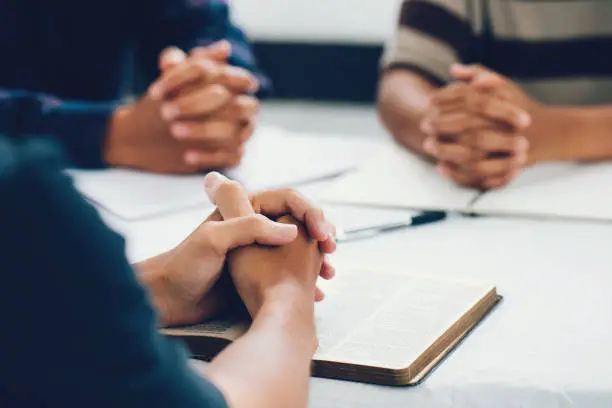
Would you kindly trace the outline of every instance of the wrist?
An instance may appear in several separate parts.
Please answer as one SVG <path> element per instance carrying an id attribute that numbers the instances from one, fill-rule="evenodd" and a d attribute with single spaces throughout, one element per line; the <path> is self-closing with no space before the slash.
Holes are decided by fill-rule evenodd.
<path id="1" fill-rule="evenodd" d="M 254 318 L 254 324 L 264 321 L 268 324 L 272 324 L 282 329 L 284 333 L 291 337 L 293 341 L 298 342 L 303 345 L 305 349 L 312 351 L 316 348 L 317 342 L 314 315 L 314 290 L 306 290 L 296 282 L 284 282 L 271 288 L 264 293 L 262 305 Z"/>
<path id="2" fill-rule="evenodd" d="M 118 107 L 113 114 L 109 125 L 104 146 L 103 154 L 103 158 L 107 165 L 112 166 L 123 166 L 131 161 L 126 156 L 126 149 L 123 148 L 124 141 L 128 139 L 129 133 L 133 130 L 134 112 L 134 108 L 131 104 Z"/>
<path id="3" fill-rule="evenodd" d="M 164 327 L 172 324 L 171 300 L 167 289 L 167 284 L 164 272 L 169 262 L 169 254 L 165 253 L 146 260 L 134 266 L 137 271 L 137 276 L 142 285 L 146 288 L 149 294 L 151 303 L 158 315 L 159 324 Z"/>
<path id="4" fill-rule="evenodd" d="M 533 110 L 532 119 L 532 123 L 526 133 L 526 136 L 530 143 L 529 160 L 529 164 L 533 164 L 541 162 L 549 162 L 563 160 L 566 155 L 565 148 L 566 134 L 564 129 L 566 125 L 561 122 L 565 121 L 564 115 L 559 108 L 542 104 Z"/>

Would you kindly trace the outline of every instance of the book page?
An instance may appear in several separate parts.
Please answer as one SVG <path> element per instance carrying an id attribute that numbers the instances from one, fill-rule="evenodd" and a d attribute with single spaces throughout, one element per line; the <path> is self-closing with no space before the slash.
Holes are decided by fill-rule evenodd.
<path id="1" fill-rule="evenodd" d="M 326 288 L 326 299 L 316 306 L 316 317 L 320 346 L 314 359 L 384 368 L 396 370 L 407 368 L 448 329 L 494 288 L 490 285 L 472 284 L 399 274 L 379 274 L 373 270 L 351 270 L 340 274 Z"/>
<path id="2" fill-rule="evenodd" d="M 425 210 L 464 211 L 477 196 L 480 192 L 461 187 L 437 174 L 433 165 L 421 159 L 397 145 L 390 144 L 380 149 L 376 155 L 357 169 L 341 177 L 323 196 L 323 200 L 329 202 Z"/>
<path id="3" fill-rule="evenodd" d="M 372 149 L 378 146 L 379 142 L 360 137 L 337 135 L 316 135 L 293 133 L 275 128 L 261 127 L 247 145 L 247 151 L 241 165 L 225 172 L 227 176 L 241 182 L 250 190 L 270 189 L 294 186 L 308 182 L 336 176 L 352 168 L 369 156 Z M 76 186 L 88 199 L 115 215 L 127 220 L 141 219 L 179 211 L 190 208 L 211 206 L 204 192 L 203 185 L 204 174 L 182 176 L 162 175 L 124 169 L 107 169 L 103 170 L 71 170 L 67 173 L 72 176 Z"/>
<path id="4" fill-rule="evenodd" d="M 474 203 L 473 210 L 483 214 L 519 215 L 547 217 L 601 220 L 612 220 L 612 190 L 608 187 L 612 185 L 612 163 L 600 163 L 598 164 L 565 164 L 538 166 L 527 170 L 513 183 L 506 188 L 486 193 Z"/>

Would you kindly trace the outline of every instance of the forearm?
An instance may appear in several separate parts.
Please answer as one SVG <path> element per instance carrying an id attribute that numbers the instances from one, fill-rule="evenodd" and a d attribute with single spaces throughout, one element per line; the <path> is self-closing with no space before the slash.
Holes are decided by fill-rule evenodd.
<path id="1" fill-rule="evenodd" d="M 35 138 L 45 138 L 52 139 L 58 142 L 67 154 L 72 164 L 87 167 L 99 167 L 103 165 L 102 158 L 102 148 L 109 120 L 115 107 L 114 103 L 92 103 L 84 101 L 66 101 L 48 95 L 20 90 L 4 90 L 0 95 L 0 132 L 14 139 Z"/>
<path id="2" fill-rule="evenodd" d="M 595 161 L 612 159 L 612 105 L 597 107 L 550 107 L 544 108 L 539 119 L 535 120 L 528 136 L 531 142 L 532 149 L 538 161 Z"/>
<path id="3" fill-rule="evenodd" d="M 257 314 L 248 333 L 229 347 L 214 360 L 207 371 L 207 376 L 225 395 L 232 408 L 303 408 L 307 406 L 308 388 L 311 361 L 316 345 L 316 338 L 314 324 L 314 306 L 312 293 L 306 293 L 301 289 L 287 287 L 270 294 Z"/>
<path id="4" fill-rule="evenodd" d="M 393 70 L 384 74 L 379 87 L 378 106 L 379 115 L 383 124 L 398 142 L 412 151 L 423 156 L 429 156 L 422 148 L 426 135 L 420 130 L 420 125 L 429 108 L 429 100 L 436 87 L 418 74 L 405 70 Z"/>

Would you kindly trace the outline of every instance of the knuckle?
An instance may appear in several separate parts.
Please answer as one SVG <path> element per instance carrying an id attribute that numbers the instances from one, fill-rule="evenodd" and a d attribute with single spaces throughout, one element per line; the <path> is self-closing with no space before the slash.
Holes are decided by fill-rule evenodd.
<path id="1" fill-rule="evenodd" d="M 264 215 L 260 214 L 249 215 L 247 222 L 252 232 L 257 232 L 261 231 L 265 228 L 269 221 Z"/>
<path id="2" fill-rule="evenodd" d="M 226 88 L 226 87 L 220 84 L 211 84 L 213 85 L 209 85 L 208 90 L 210 97 L 217 99 L 221 99 L 226 97 L 229 96 L 229 92 Z"/>
<path id="3" fill-rule="evenodd" d="M 306 217 L 309 219 L 319 220 L 323 220 L 325 218 L 325 214 L 322 208 L 314 206 L 309 208 L 306 211 Z"/>
<path id="4" fill-rule="evenodd" d="M 197 58 L 192 61 L 192 66 L 195 72 L 200 76 L 206 76 L 210 74 L 212 72 L 214 65 L 212 62 L 205 58 Z"/>
<path id="5" fill-rule="evenodd" d="M 491 110 L 493 106 L 493 98 L 487 95 L 482 95 L 478 100 L 477 105 L 477 109 L 482 113 L 489 113 Z"/>
<path id="6" fill-rule="evenodd" d="M 219 222 L 214 221 L 202 224 L 199 230 L 198 229 L 199 234 L 197 242 L 199 247 L 203 249 L 207 249 L 218 255 L 223 255 L 225 252 L 224 248 L 226 245 L 224 236 L 221 229 L 223 221 Z"/>

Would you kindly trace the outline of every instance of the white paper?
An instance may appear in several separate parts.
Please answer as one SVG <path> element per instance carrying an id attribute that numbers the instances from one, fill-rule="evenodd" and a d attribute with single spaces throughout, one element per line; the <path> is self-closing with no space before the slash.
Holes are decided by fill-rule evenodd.
<path id="1" fill-rule="evenodd" d="M 368 139 L 351 136 L 295 134 L 275 128 L 261 128 L 249 143 L 244 161 L 238 168 L 225 172 L 228 176 L 242 182 L 250 190 L 287 187 L 338 175 L 352 168 L 369 156 L 379 143 Z M 200 206 L 210 206 L 203 190 L 203 175 L 182 176 L 160 175 L 124 169 L 108 169 L 96 171 L 76 170 L 68 171 L 73 177 L 76 187 L 91 201 L 120 217 L 129 220 L 140 219 Z"/>
<path id="2" fill-rule="evenodd" d="M 564 164 L 545 166 L 541 166 L 528 170 L 507 188 L 489 192 L 481 197 L 472 207 L 477 213 L 507 215 L 524 215 L 529 216 L 605 220 L 612 220 L 612 164 L 607 163 L 599 164 Z"/>
<path id="3" fill-rule="evenodd" d="M 388 207 L 430 210 L 449 210 L 464 211 L 479 193 L 473 190 L 460 187 L 436 173 L 432 164 L 428 163 L 395 144 L 382 147 L 377 155 L 356 170 L 346 174 L 335 183 L 323 197 L 325 201 L 336 203 L 345 203 Z"/>

